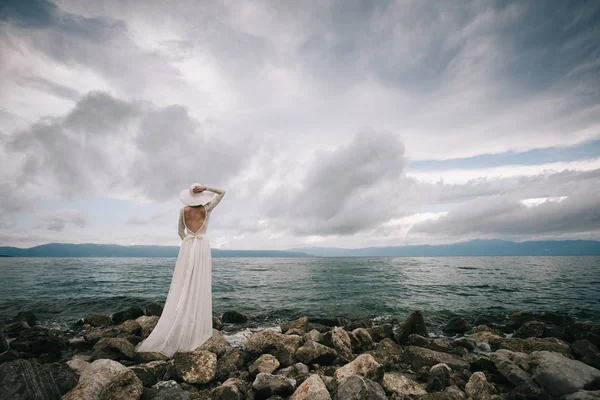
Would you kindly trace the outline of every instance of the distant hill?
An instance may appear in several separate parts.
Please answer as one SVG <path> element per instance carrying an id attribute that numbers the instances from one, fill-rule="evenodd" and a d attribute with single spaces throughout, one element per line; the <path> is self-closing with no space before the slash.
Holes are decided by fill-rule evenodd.
<path id="1" fill-rule="evenodd" d="M 177 257 L 179 250 L 179 246 L 143 246 L 139 245 L 131 246 L 110 245 L 98 244 L 73 244 L 52 243 L 29 248 L 0 247 L 0 255 L 4 256 L 21 257 Z M 307 255 L 300 252 L 269 250 L 229 250 L 211 249 L 212 257 L 307 257 Z"/>
<path id="2" fill-rule="evenodd" d="M 416 245 L 381 247 L 372 247 L 351 249 L 320 247 L 309 247 L 289 249 L 287 250 L 300 252 L 315 256 L 327 257 L 364 256 L 468 256 L 539 256 L 550 255 L 554 256 L 563 255 L 600 255 L 600 241 L 573 240 L 559 241 L 537 241 L 515 242 L 500 240 L 471 240 L 473 241 L 442 245 Z"/>

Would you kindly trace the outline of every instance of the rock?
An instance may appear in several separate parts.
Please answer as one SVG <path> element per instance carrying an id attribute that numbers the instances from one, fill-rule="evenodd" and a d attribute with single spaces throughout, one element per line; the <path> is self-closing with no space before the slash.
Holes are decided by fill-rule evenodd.
<path id="1" fill-rule="evenodd" d="M 303 316 L 296 320 L 292 321 L 284 322 L 280 324 L 281 332 L 284 333 L 292 329 L 298 329 L 304 332 L 307 332 L 309 318 L 307 316 Z"/>
<path id="2" fill-rule="evenodd" d="M 462 347 L 468 350 L 469 351 L 473 351 L 478 348 L 477 347 L 477 342 L 471 338 L 466 337 L 462 337 L 454 340 L 451 344 L 452 346 L 457 347 Z"/>
<path id="3" fill-rule="evenodd" d="M 230 378 L 221 385 L 214 389 L 210 393 L 211 399 L 216 400 L 244 400 L 246 397 L 246 392 L 247 388 L 245 382 L 239 379 L 235 378 Z"/>
<path id="4" fill-rule="evenodd" d="M 593 391 L 581 390 L 564 397 L 564 400 L 596 400 L 600 399 L 600 390 L 597 391 Z"/>
<path id="5" fill-rule="evenodd" d="M 23 358 L 35 357 L 42 361 L 47 362 L 57 361 L 61 359 L 61 350 L 66 350 L 68 347 L 68 341 L 64 334 L 60 330 L 43 328 L 44 327 L 36 326 L 20 332 L 17 338 L 10 342 L 10 348 L 20 352 Z"/>
<path id="6" fill-rule="evenodd" d="M 158 390 L 156 394 L 153 395 L 152 400 L 190 400 L 191 398 L 190 392 L 185 390 L 179 386 L 175 386 L 177 387 L 163 388 Z"/>
<path id="7" fill-rule="evenodd" d="M 568 341 L 573 341 L 581 339 L 587 339 L 596 346 L 600 347 L 600 324 L 592 325 L 591 324 L 573 323 L 565 328 L 565 334 Z"/>
<path id="8" fill-rule="evenodd" d="M 425 337 L 429 337 L 429 333 L 428 333 L 422 313 L 418 310 L 411 313 L 406 320 L 401 323 L 396 334 L 396 341 L 401 344 L 405 344 L 408 340 L 409 335 L 416 334 Z"/>
<path id="9" fill-rule="evenodd" d="M 138 400 L 143 391 L 141 382 L 133 372 L 115 360 L 100 359 L 91 363 L 83 372 L 76 387 L 65 395 L 61 400 Z"/>
<path id="10" fill-rule="evenodd" d="M 447 387 L 444 392 L 438 392 L 428 393 L 424 395 L 419 396 L 417 400 L 466 400 L 467 398 L 466 394 L 462 391 L 455 385 Z"/>
<path id="11" fill-rule="evenodd" d="M 158 323 L 160 317 L 156 316 L 147 316 L 143 315 L 136 318 L 135 321 L 141 326 L 142 330 L 141 335 L 143 338 L 147 338 Z"/>
<path id="12" fill-rule="evenodd" d="M 298 384 L 302 382 L 309 377 L 310 372 L 308 366 L 300 362 L 285 368 L 280 369 L 277 374 L 285 377 L 295 379 Z"/>
<path id="13" fill-rule="evenodd" d="M 423 387 L 418 383 L 400 373 L 394 372 L 388 372 L 383 375 L 382 385 L 386 393 L 391 396 L 397 396 L 395 397 L 401 399 L 408 397 L 423 395 L 427 393 Z"/>
<path id="14" fill-rule="evenodd" d="M 362 317 L 353 320 L 349 323 L 343 327 L 349 331 L 353 331 L 359 328 L 369 329 L 369 328 L 373 327 L 373 322 L 371 318 L 362 318 Z"/>
<path id="15" fill-rule="evenodd" d="M 459 317 L 454 317 L 445 325 L 443 329 L 444 333 L 452 335 L 457 334 L 463 334 L 470 330 L 471 328 L 470 324 L 464 319 Z"/>
<path id="16" fill-rule="evenodd" d="M 408 338 L 407 344 L 412 346 L 416 346 L 430 349 L 436 351 L 450 353 L 453 351 L 453 347 L 447 342 L 441 339 L 438 339 L 420 336 L 421 335 L 411 334 Z"/>
<path id="17" fill-rule="evenodd" d="M 244 364 L 246 356 L 242 350 L 238 348 L 229 348 L 222 356 L 218 357 L 217 364 L 216 379 L 222 381 L 226 380 L 233 377 L 232 375 L 238 371 Z"/>
<path id="18" fill-rule="evenodd" d="M 220 356 L 224 354 L 231 346 L 219 330 L 213 329 L 212 331 L 213 333 L 211 337 L 201 345 L 198 349 L 209 351 L 214 353 Z"/>
<path id="19" fill-rule="evenodd" d="M 570 346 L 571 353 L 575 356 L 575 358 L 595 368 L 600 369 L 600 353 L 597 346 L 596 346 L 587 339 L 580 339 L 573 342 Z"/>
<path id="20" fill-rule="evenodd" d="M 326 386 L 320 377 L 316 374 L 311 374 L 293 393 L 289 400 L 330 400 L 331 398 Z"/>
<path id="21" fill-rule="evenodd" d="M 469 399 L 474 400 L 492 400 L 492 395 L 497 392 L 495 388 L 492 384 L 488 382 L 484 373 L 482 372 L 474 372 L 471 376 L 468 382 L 465 387 L 465 391 Z"/>
<path id="22" fill-rule="evenodd" d="M 129 334 L 134 335 L 141 335 L 142 329 L 141 325 L 135 320 L 129 320 L 125 321 L 118 327 L 121 333 Z"/>
<path id="23" fill-rule="evenodd" d="M 20 353 L 14 350 L 7 350 L 7 351 L 0 353 L 0 363 L 16 360 L 21 358 Z"/>
<path id="24" fill-rule="evenodd" d="M 555 338 L 530 338 L 524 339 L 514 338 L 512 339 L 501 339 L 491 340 L 489 343 L 493 350 L 506 349 L 529 354 L 535 351 L 548 351 L 560 353 L 568 357 L 572 357 L 568 343 Z"/>
<path id="25" fill-rule="evenodd" d="M 347 377 L 341 382 L 336 390 L 335 397 L 336 400 L 388 400 L 383 389 L 378 383 L 361 376 L 355 375 Z"/>
<path id="26" fill-rule="evenodd" d="M 116 337 L 119 333 L 119 328 L 115 327 L 105 328 L 97 329 L 86 332 L 83 336 L 84 340 L 86 340 L 90 345 L 94 345 L 96 343 L 101 339 L 107 337 Z"/>
<path id="27" fill-rule="evenodd" d="M 9 400 L 50 399 L 59 399 L 77 384 L 77 375 L 65 364 L 61 363 L 45 364 L 41 364 L 34 360 L 17 359 L 19 360 L 9 361 L 0 364 L 0 398 Z"/>
<path id="28" fill-rule="evenodd" d="M 102 338 L 93 347 L 94 351 L 92 355 L 92 360 L 102 359 L 121 360 L 133 360 L 135 357 L 135 346 L 127 340 L 122 338 Z"/>
<path id="29" fill-rule="evenodd" d="M 398 369 L 403 364 L 404 352 L 400 346 L 390 339 L 386 338 L 376 344 L 375 350 L 367 351 L 366 354 L 372 355 L 377 362 L 383 366 L 385 371 L 389 371 L 394 369 Z"/>
<path id="30" fill-rule="evenodd" d="M 351 362 L 341 367 L 334 372 L 334 377 L 339 384 L 346 378 L 352 375 L 358 375 L 380 383 L 384 374 L 383 366 L 376 361 L 370 354 L 361 354 Z"/>
<path id="31" fill-rule="evenodd" d="M 145 315 L 150 316 L 161 316 L 163 311 L 163 306 L 159 303 L 155 302 L 151 302 L 146 305 Z"/>
<path id="32" fill-rule="evenodd" d="M 5 334 L 7 338 L 12 338 L 16 337 L 22 332 L 30 328 L 30 326 L 27 322 L 23 321 L 16 321 L 5 326 L 4 330 L 4 334 Z"/>
<path id="33" fill-rule="evenodd" d="M 248 321 L 248 320 L 247 316 L 234 310 L 230 310 L 224 312 L 221 317 L 221 321 L 224 323 L 243 323 Z"/>
<path id="34" fill-rule="evenodd" d="M 88 324 L 93 327 L 107 327 L 113 325 L 113 322 L 110 316 L 105 315 L 101 314 L 98 314 L 94 315 L 88 316 L 83 319 L 84 324 Z"/>
<path id="35" fill-rule="evenodd" d="M 317 342 L 309 341 L 302 346 L 297 349 L 295 355 L 298 360 L 308 365 L 316 363 L 326 365 L 331 365 L 337 356 L 336 350 L 332 349 Z"/>
<path id="36" fill-rule="evenodd" d="M 491 354 L 490 358 L 495 365 L 499 373 L 515 386 L 515 388 L 512 393 L 513 397 L 527 399 L 545 398 L 546 394 L 543 388 L 536 383 L 528 372 L 530 369 L 528 355 L 524 353 L 520 353 L 502 349 Z"/>
<path id="37" fill-rule="evenodd" d="M 213 380 L 216 376 L 217 360 L 216 354 L 205 350 L 196 349 L 196 350 L 189 352 L 179 352 L 175 353 L 173 358 L 174 362 L 176 375 L 185 382 L 196 384 L 204 384 Z"/>
<path id="38" fill-rule="evenodd" d="M 521 326 L 514 334 L 513 337 L 518 338 L 543 337 L 545 329 L 545 323 L 538 321 L 528 321 Z"/>
<path id="39" fill-rule="evenodd" d="M 0 353 L 7 351 L 9 348 L 5 331 L 5 327 L 3 323 L 0 323 Z"/>
<path id="40" fill-rule="evenodd" d="M 212 325 L 213 329 L 219 330 L 220 332 L 221 328 L 222 330 L 223 324 L 220 319 L 214 316 L 212 318 Z"/>
<path id="41" fill-rule="evenodd" d="M 27 323 L 28 326 L 32 327 L 37 323 L 38 319 L 34 312 L 32 311 L 25 311 L 23 312 L 19 312 L 12 320 L 13 324 L 15 322 L 23 322 Z"/>
<path id="42" fill-rule="evenodd" d="M 441 363 L 447 364 L 451 369 L 458 371 L 469 368 L 469 364 L 463 360 L 453 355 L 415 346 L 408 346 L 406 349 L 406 356 L 414 371 L 424 366 L 432 366 Z"/>
<path id="43" fill-rule="evenodd" d="M 450 377 L 451 369 L 449 366 L 443 363 L 439 363 L 431 367 L 427 375 L 427 392 L 438 392 L 443 391 L 446 387 L 448 378 Z"/>
<path id="44" fill-rule="evenodd" d="M 79 376 L 82 374 L 86 367 L 87 368 L 90 364 L 90 362 L 75 358 L 66 362 L 69 367 Z"/>
<path id="45" fill-rule="evenodd" d="M 127 320 L 133 319 L 134 320 L 141 316 L 145 314 L 143 309 L 138 306 L 132 306 L 125 310 L 117 312 L 112 315 L 112 320 L 115 325 L 118 325 Z"/>
<path id="46" fill-rule="evenodd" d="M 385 338 L 394 338 L 393 326 L 389 323 L 385 323 L 387 324 L 373 326 L 372 328 L 367 329 L 371 337 L 374 342 L 378 342 Z"/>
<path id="47" fill-rule="evenodd" d="M 531 313 L 525 312 L 515 312 L 510 316 L 511 320 L 523 323 L 530 321 L 537 320 L 551 323 L 558 326 L 564 326 L 572 324 L 574 321 L 572 317 L 561 315 L 551 312 L 542 312 L 538 314 Z"/>
<path id="48" fill-rule="evenodd" d="M 348 325 L 352 322 L 348 318 L 332 317 L 309 317 L 309 324 L 322 325 L 330 327 L 334 327 L 336 326 L 340 327 L 343 326 Z"/>
<path id="49" fill-rule="evenodd" d="M 263 354 L 249 366 L 248 370 L 252 376 L 256 376 L 259 373 L 265 373 L 272 374 L 278 367 L 279 369 L 280 364 L 276 357 L 270 354 Z"/>
<path id="50" fill-rule="evenodd" d="M 323 335 L 318 331 L 315 329 L 310 330 L 310 331 L 303 335 L 305 342 L 312 341 L 322 343 L 323 339 Z"/>
<path id="51" fill-rule="evenodd" d="M 150 387 L 156 384 L 157 382 L 171 379 L 175 374 L 173 362 L 171 361 L 152 361 L 147 363 L 135 365 L 129 367 L 137 376 L 145 387 Z"/>
<path id="52" fill-rule="evenodd" d="M 570 359 L 560 354 L 547 351 L 535 351 L 530 356 L 530 363 L 534 368 L 533 379 L 546 389 L 553 396 L 569 394 L 582 389 L 596 388 L 600 388 L 600 370 L 591 367 L 579 361 Z"/>
<path id="53" fill-rule="evenodd" d="M 462 358 L 469 363 L 471 371 L 483 371 L 495 374 L 499 372 L 498 371 L 495 365 L 492 361 L 488 355 L 480 354 L 476 354 L 470 353 Z"/>
<path id="54" fill-rule="evenodd" d="M 278 375 L 274 375 L 266 373 L 259 373 L 256 377 L 252 385 L 253 388 L 256 392 L 256 399 L 264 399 L 274 395 L 289 396 L 294 392 L 294 388 L 296 384 L 295 380 Z"/>
<path id="55" fill-rule="evenodd" d="M 374 344 L 373 340 L 368 330 L 364 328 L 356 328 L 351 332 L 352 334 L 350 335 L 352 347 L 353 352 L 358 353 L 372 349 Z"/>
<path id="56" fill-rule="evenodd" d="M 296 351 L 300 346 L 302 342 L 302 338 L 295 335 L 285 335 L 275 331 L 267 329 L 253 334 L 248 337 L 244 347 L 250 359 L 256 358 L 262 354 L 266 353 L 274 355 L 284 367 L 294 364 L 296 362 L 295 355 Z"/>
<path id="57" fill-rule="evenodd" d="M 337 358 L 343 362 L 348 362 L 355 358 L 352 352 L 352 345 L 351 340 L 346 330 L 340 327 L 334 327 L 331 331 L 331 341 L 333 349 L 337 352 Z"/>

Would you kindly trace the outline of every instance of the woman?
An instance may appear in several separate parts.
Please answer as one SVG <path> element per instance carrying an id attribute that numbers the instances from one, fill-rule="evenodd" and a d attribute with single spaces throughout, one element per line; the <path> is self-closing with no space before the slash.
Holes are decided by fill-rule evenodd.
<path id="1" fill-rule="evenodd" d="M 224 197 L 226 191 L 193 183 L 188 189 L 184 189 L 180 194 L 181 201 L 187 205 L 180 210 L 178 233 L 182 240 L 167 298 L 161 317 L 151 334 L 142 343 L 136 351 L 141 352 L 159 352 L 168 357 L 172 357 L 174 353 L 190 351 L 201 345 L 212 336 L 212 261 L 209 240 L 205 237 L 209 218 L 213 209 Z"/>

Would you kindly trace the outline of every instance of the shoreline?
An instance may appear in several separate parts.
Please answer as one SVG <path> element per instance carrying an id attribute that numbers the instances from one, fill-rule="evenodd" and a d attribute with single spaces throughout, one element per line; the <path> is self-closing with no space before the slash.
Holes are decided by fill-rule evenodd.
<path id="1" fill-rule="evenodd" d="M 374 396 L 367 399 L 422 399 L 427 400 L 473 398 L 498 399 L 563 399 L 567 395 L 589 389 L 600 389 L 600 325 L 578 321 L 571 316 L 549 312 L 530 313 L 518 311 L 487 316 L 450 316 L 444 322 L 432 320 L 416 309 L 405 318 L 306 316 L 288 320 L 266 321 L 231 310 L 213 318 L 213 337 L 193 351 L 177 353 L 171 358 L 158 353 L 142 353 L 135 351 L 153 329 L 162 311 L 162 305 L 155 302 L 133 307 L 108 315 L 99 314 L 85 316 L 66 329 L 51 329 L 40 326 L 34 312 L 20 312 L 0 328 L 0 397 L 21 399 L 15 394 L 26 393 L 32 382 L 24 382 L 22 371 L 30 369 L 36 372 L 41 390 L 60 392 L 63 399 L 88 398 L 90 387 L 80 385 L 82 376 L 102 386 L 107 373 L 114 370 L 127 377 L 127 394 L 118 398 L 145 399 L 181 398 L 198 399 L 265 399 L 269 398 L 301 400 L 315 398 L 345 400 L 349 394 L 364 390 Z M 558 386 L 551 383 L 574 370 L 588 378 L 580 388 L 574 375 Z M 554 380 L 550 383 L 533 379 L 538 369 L 549 367 Z M 319 392 L 321 397 L 301 397 L 312 390 Z M 50 384 L 44 376 L 52 376 L 55 382 Z M 62 383 L 55 383 L 59 375 Z"/>

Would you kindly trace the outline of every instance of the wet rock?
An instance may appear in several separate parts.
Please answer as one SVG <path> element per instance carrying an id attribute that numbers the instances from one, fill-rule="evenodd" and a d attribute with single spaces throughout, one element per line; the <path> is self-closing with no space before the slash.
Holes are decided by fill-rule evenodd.
<path id="1" fill-rule="evenodd" d="M 462 358 L 469 363 L 471 371 L 482 371 L 490 373 L 494 373 L 494 374 L 498 372 L 495 365 L 488 355 L 480 354 L 475 354 L 471 353 Z"/>
<path id="2" fill-rule="evenodd" d="M 368 330 L 364 328 L 357 328 L 352 331 L 350 336 L 352 345 L 353 352 L 358 353 L 372 349 L 374 344 L 373 340 Z"/>
<path id="3" fill-rule="evenodd" d="M 565 315 L 561 315 L 551 312 L 542 312 L 538 314 L 526 312 L 515 312 L 510 316 L 511 320 L 523 323 L 536 320 L 545 322 L 553 324 L 559 326 L 566 326 L 571 324 L 574 322 L 573 318 Z"/>
<path id="4" fill-rule="evenodd" d="M 216 354 L 203 350 L 197 350 L 199 349 L 189 352 L 179 352 L 175 353 L 173 358 L 175 368 L 176 376 L 188 383 L 197 384 L 204 384 L 213 380 L 216 376 L 217 360 Z"/>
<path id="5" fill-rule="evenodd" d="M 334 317 L 309 317 L 309 324 L 322 325 L 330 327 L 334 327 L 336 326 L 340 327 L 345 326 L 350 324 L 352 322 L 348 318 Z"/>
<path id="6" fill-rule="evenodd" d="M 59 330 L 46 328 L 35 326 L 21 332 L 17 338 L 10 342 L 10 348 L 19 352 L 23 358 L 35 357 L 42 361 L 47 362 L 57 361 L 61 359 L 61 351 L 68 349 L 68 341 L 64 333 Z"/>
<path id="7" fill-rule="evenodd" d="M 115 337 L 119 334 L 119 328 L 115 327 L 110 327 L 106 328 L 96 329 L 86 332 L 83 336 L 84 340 L 86 340 L 92 346 L 97 343 L 100 339 L 104 338 Z"/>
<path id="8" fill-rule="evenodd" d="M 7 351 L 9 348 L 5 331 L 5 325 L 2 323 L 0 323 L 0 353 Z"/>
<path id="9" fill-rule="evenodd" d="M 222 321 L 218 318 L 214 316 L 212 318 L 212 328 L 220 331 L 222 329 L 223 325 Z"/>
<path id="10" fill-rule="evenodd" d="M 368 318 L 358 318 L 353 320 L 349 323 L 343 327 L 349 331 L 353 331 L 359 328 L 369 329 L 369 328 L 373 327 L 373 323 L 372 319 Z"/>
<path id="11" fill-rule="evenodd" d="M 427 375 L 427 392 L 439 392 L 445 390 L 447 383 L 448 378 L 450 377 L 451 369 L 449 366 L 443 363 L 435 365 L 431 367 Z"/>
<path id="12" fill-rule="evenodd" d="M 95 314 L 97 315 L 92 315 L 85 317 L 83 321 L 85 323 L 83 324 L 88 324 L 93 327 L 107 327 L 113 325 L 113 322 L 110 316 L 105 315 L 101 314 Z"/>
<path id="13" fill-rule="evenodd" d="M 65 364 L 61 363 L 45 364 L 41 364 L 34 360 L 19 359 L 19 360 L 10 361 L 0 364 L 0 399 L 15 400 L 44 399 L 59 399 L 77 384 L 77 375 Z"/>
<path id="14" fill-rule="evenodd" d="M 451 344 L 452 346 L 457 347 L 462 347 L 468 350 L 469 351 L 473 351 L 478 348 L 477 347 L 477 342 L 471 338 L 463 337 L 454 340 Z"/>
<path id="15" fill-rule="evenodd" d="M 529 321 L 525 323 L 514 333 L 513 337 L 517 338 L 521 338 L 525 339 L 526 338 L 535 337 L 539 338 L 544 336 L 545 327 L 545 323 L 540 321 Z"/>
<path id="16" fill-rule="evenodd" d="M 129 334 L 134 335 L 141 335 L 142 329 L 141 325 L 135 320 L 128 320 L 124 322 L 118 327 L 121 333 Z"/>
<path id="17" fill-rule="evenodd" d="M 468 382 L 465 387 L 465 391 L 469 399 L 476 400 L 491 400 L 493 395 L 497 393 L 496 389 L 492 384 L 488 382 L 484 373 L 482 372 L 474 372 L 471 376 Z"/>
<path id="18" fill-rule="evenodd" d="M 294 392 L 290 398 L 290 400 L 330 400 L 331 398 L 326 386 L 318 374 L 312 374 L 303 382 L 298 387 Z"/>
<path id="19" fill-rule="evenodd" d="M 217 364 L 216 379 L 222 381 L 226 380 L 235 376 L 233 376 L 244 364 L 246 356 L 243 350 L 236 348 L 229 348 L 222 356 L 218 357 Z"/>
<path id="20" fill-rule="evenodd" d="M 254 359 L 261 355 L 266 353 L 274 355 L 284 367 L 294 364 L 296 362 L 295 353 L 302 343 L 303 339 L 295 335 L 285 335 L 272 330 L 264 330 L 249 336 L 245 344 L 245 349 L 247 352 L 249 359 Z"/>
<path id="21" fill-rule="evenodd" d="M 201 345 L 198 349 L 205 350 L 212 352 L 220 356 L 224 354 L 231 346 L 219 330 L 213 329 L 212 331 L 213 333 L 211 337 Z"/>
<path id="22" fill-rule="evenodd" d="M 90 364 L 90 362 L 86 361 L 76 358 L 69 360 L 65 363 L 78 375 L 76 376 L 80 376 L 83 372 Z"/>
<path id="23" fill-rule="evenodd" d="M 511 393 L 516 399 L 542 399 L 546 397 L 546 391 L 534 381 L 530 374 L 531 369 L 529 362 L 528 355 L 524 353 L 513 352 L 505 349 L 494 352 L 490 356 L 491 360 L 493 361 L 499 373 L 507 379 L 515 387 Z"/>
<path id="24" fill-rule="evenodd" d="M 116 361 L 105 359 L 100 359 L 91 363 L 83 372 L 76 387 L 66 394 L 61 400 L 111 400 L 115 399 L 130 400 L 138 400 L 143 391 L 141 382 L 137 377 L 134 372 Z"/>
<path id="25" fill-rule="evenodd" d="M 409 335 L 407 344 L 413 346 L 421 347 L 430 349 L 436 351 L 450 353 L 453 351 L 453 347 L 449 343 L 442 339 L 431 338 L 418 335 L 414 334 Z"/>
<path id="26" fill-rule="evenodd" d="M 274 375 L 266 373 L 259 373 L 256 377 L 252 385 L 253 388 L 256 392 L 256 399 L 265 399 L 272 395 L 288 396 L 293 393 L 296 384 L 295 380 L 278 375 Z"/>
<path id="27" fill-rule="evenodd" d="M 5 326 L 4 330 L 4 334 L 5 334 L 7 338 L 13 338 L 19 336 L 20 333 L 30 328 L 30 326 L 27 322 L 23 321 L 16 321 Z"/>
<path id="28" fill-rule="evenodd" d="M 284 322 L 280 324 L 281 332 L 284 333 L 292 329 L 298 329 L 304 332 L 305 334 L 307 331 L 309 318 L 307 316 L 303 316 L 296 320 L 287 322 Z"/>
<path id="29" fill-rule="evenodd" d="M 154 385 L 158 382 L 168 380 L 175 376 L 174 365 L 172 360 L 167 361 L 152 361 L 147 363 L 135 365 L 129 367 L 137 376 L 145 387 L 150 387 Z"/>
<path id="30" fill-rule="evenodd" d="M 423 366 L 429 367 L 436 364 L 443 363 L 447 365 L 454 370 L 459 371 L 463 369 L 468 369 L 469 364 L 460 358 L 453 355 L 415 346 L 408 346 L 406 349 L 406 357 L 415 371 Z"/>
<path id="31" fill-rule="evenodd" d="M 265 373 L 272 374 L 278 367 L 279 369 L 280 364 L 276 357 L 270 354 L 263 354 L 249 366 L 248 370 L 252 376 L 256 376 L 259 373 Z"/>
<path id="32" fill-rule="evenodd" d="M 589 324 L 577 323 L 573 323 L 565 328 L 565 334 L 568 341 L 572 342 L 576 340 L 583 339 L 587 339 L 596 346 L 600 347 L 600 324 L 593 325 Z"/>
<path id="33" fill-rule="evenodd" d="M 296 358 L 300 361 L 306 364 L 315 364 L 315 363 L 327 365 L 331 365 L 337 356 L 337 352 L 333 349 L 323 345 L 317 342 L 309 341 L 302 346 L 298 348 L 295 354 Z"/>
<path id="34" fill-rule="evenodd" d="M 336 390 L 335 397 L 336 400 L 388 400 L 383 389 L 378 383 L 362 376 L 353 375 L 347 377 L 341 382 Z"/>
<path id="35" fill-rule="evenodd" d="M 247 384 L 243 380 L 235 378 L 230 378 L 221 385 L 214 389 L 210 393 L 211 399 L 216 400 L 242 400 L 246 398 Z"/>
<path id="36" fill-rule="evenodd" d="M 372 355 L 377 362 L 382 365 L 385 371 L 388 371 L 400 368 L 404 363 L 404 351 L 400 346 L 390 339 L 387 338 L 377 343 L 374 350 L 367 351 L 366 354 Z"/>
<path id="37" fill-rule="evenodd" d="M 133 319 L 134 320 L 141 316 L 145 314 L 141 307 L 137 306 L 132 306 L 126 310 L 117 312 L 112 315 L 112 320 L 115 325 L 118 325 L 127 320 Z"/>
<path id="38" fill-rule="evenodd" d="M 491 340 L 489 343 L 493 350 L 502 349 L 507 349 L 512 351 L 525 353 L 529 354 L 535 351 L 548 351 L 560 353 L 568 357 L 572 357 L 568 343 L 555 338 L 531 338 L 523 339 L 513 338 L 507 339 L 501 339 Z"/>
<path id="39" fill-rule="evenodd" d="M 593 391 L 581 390 L 564 397 L 564 400 L 596 400 L 600 399 L 600 390 L 597 391 Z"/>
<path id="40" fill-rule="evenodd" d="M 443 329 L 444 333 L 452 335 L 459 334 L 463 334 L 471 329 L 471 325 L 464 319 L 460 317 L 454 317 L 445 325 Z"/>
<path id="41" fill-rule="evenodd" d="M 14 318 L 13 316 L 12 322 L 23 322 L 27 323 L 28 326 L 32 327 L 37 324 L 38 319 L 34 312 L 32 311 L 25 311 L 23 312 L 19 312 Z"/>
<path id="42" fill-rule="evenodd" d="M 140 325 L 142 329 L 141 334 L 142 338 L 147 338 L 158 323 L 160 317 L 156 316 L 147 316 L 143 315 L 136 318 L 135 321 Z"/>
<path id="43" fill-rule="evenodd" d="M 571 353 L 575 356 L 575 358 L 595 368 L 600 369 L 600 353 L 598 347 L 586 339 L 580 339 L 573 342 L 570 346 Z"/>
<path id="44" fill-rule="evenodd" d="M 377 325 L 371 328 L 367 329 L 371 337 L 374 342 L 378 342 L 385 338 L 389 338 L 393 339 L 394 335 L 393 328 L 392 324 L 388 323 L 387 324 Z"/>
<path id="45" fill-rule="evenodd" d="M 151 399 L 154 400 L 190 400 L 191 398 L 190 392 L 186 391 L 181 386 L 175 386 L 177 387 L 164 388 L 157 390 Z"/>
<path id="46" fill-rule="evenodd" d="M 331 331 L 331 343 L 333 348 L 337 353 L 337 358 L 343 362 L 347 362 L 351 361 L 354 357 L 352 350 L 352 343 L 347 331 L 340 327 L 334 327 Z"/>
<path id="47" fill-rule="evenodd" d="M 150 316 L 161 316 L 163 311 L 163 306 L 159 303 L 155 302 L 151 302 L 146 305 L 145 315 Z"/>
<path id="48" fill-rule="evenodd" d="M 536 351 L 531 354 L 529 362 L 533 367 L 533 379 L 546 389 L 552 395 L 563 395 L 572 393 L 582 389 L 589 389 L 591 388 L 600 389 L 600 370 L 591 367 L 579 361 L 570 359 L 560 354 L 547 351 Z"/>
<path id="49" fill-rule="evenodd" d="M 384 374 L 383 366 L 376 361 L 370 354 L 361 354 L 351 362 L 337 369 L 334 374 L 334 377 L 339 384 L 346 378 L 352 375 L 358 375 L 380 383 Z"/>
<path id="50" fill-rule="evenodd" d="M 133 360 L 135 357 L 135 346 L 127 340 L 122 338 L 103 338 L 96 343 L 93 348 L 92 360 L 102 359 L 121 360 Z"/>
<path id="51" fill-rule="evenodd" d="M 406 397 L 411 398 L 421 395 L 423 395 L 427 393 L 425 389 L 418 383 L 400 373 L 394 372 L 388 372 L 383 375 L 382 385 L 386 393 L 391 396 L 395 396 L 395 398 L 402 399 Z"/>
<path id="52" fill-rule="evenodd" d="M 408 340 L 408 337 L 412 334 L 416 334 L 425 337 L 429 337 L 429 333 L 428 333 L 422 313 L 418 310 L 411 313 L 406 320 L 405 320 L 399 325 L 398 330 L 396 334 L 396 341 L 401 344 L 405 344 Z"/>
<path id="53" fill-rule="evenodd" d="M 1 353 L 0 354 L 0 363 L 16 360 L 22 357 L 20 355 L 16 350 L 8 350 Z"/>
<path id="54" fill-rule="evenodd" d="M 221 317 L 221 321 L 224 323 L 243 323 L 248 321 L 248 320 L 247 316 L 241 313 L 234 310 L 230 310 L 224 312 Z"/>

